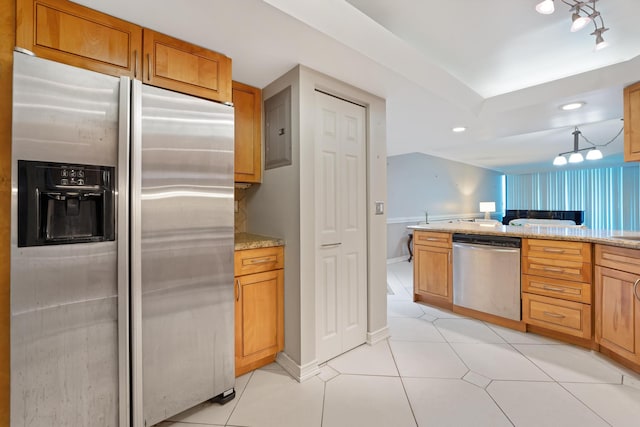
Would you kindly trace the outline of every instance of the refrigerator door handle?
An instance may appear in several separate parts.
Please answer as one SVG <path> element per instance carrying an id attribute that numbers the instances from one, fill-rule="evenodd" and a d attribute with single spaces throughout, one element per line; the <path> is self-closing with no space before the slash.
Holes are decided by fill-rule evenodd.
<path id="1" fill-rule="evenodd" d="M 131 148 L 130 175 L 131 179 L 130 186 L 130 214 L 131 228 L 130 232 L 131 304 L 132 340 L 131 359 L 132 367 L 131 371 L 132 385 L 132 427 L 144 427 L 143 393 L 142 356 L 142 310 L 141 231 L 141 225 L 142 143 L 142 83 L 138 80 L 133 80 L 131 98 Z"/>
<path id="2" fill-rule="evenodd" d="M 128 425 L 130 418 L 130 361 L 129 356 L 130 348 L 129 344 L 130 340 L 129 329 L 130 325 L 129 302 L 129 204 L 129 165 L 130 125 L 130 90 L 131 85 L 129 77 L 121 77 L 119 89 L 119 129 L 118 140 L 117 197 L 117 263 L 118 308 L 119 400 L 119 419 L 122 426 Z"/>

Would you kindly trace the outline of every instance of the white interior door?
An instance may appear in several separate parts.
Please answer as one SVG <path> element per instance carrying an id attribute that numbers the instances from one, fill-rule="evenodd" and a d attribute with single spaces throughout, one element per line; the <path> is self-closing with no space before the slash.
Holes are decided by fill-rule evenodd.
<path id="1" fill-rule="evenodd" d="M 317 212 L 316 229 L 318 245 L 316 259 L 316 283 L 318 355 L 319 362 L 323 362 L 365 342 L 367 329 L 366 224 L 366 137 L 365 130 L 366 108 L 316 91 L 316 200 Z"/>

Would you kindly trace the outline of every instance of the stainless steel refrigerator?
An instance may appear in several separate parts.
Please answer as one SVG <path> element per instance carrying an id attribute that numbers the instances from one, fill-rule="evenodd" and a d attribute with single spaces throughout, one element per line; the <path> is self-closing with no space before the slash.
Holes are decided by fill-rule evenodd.
<path id="1" fill-rule="evenodd" d="M 99 74 L 16 52 L 14 56 L 12 175 L 11 288 L 11 426 L 150 426 L 210 398 L 233 396 L 234 379 L 233 272 L 233 107 L 145 85 L 138 81 Z"/>

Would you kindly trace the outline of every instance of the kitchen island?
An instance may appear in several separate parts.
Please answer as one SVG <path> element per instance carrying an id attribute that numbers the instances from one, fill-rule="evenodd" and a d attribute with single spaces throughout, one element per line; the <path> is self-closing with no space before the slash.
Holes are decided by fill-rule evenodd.
<path id="1" fill-rule="evenodd" d="M 447 222 L 417 225 L 406 227 L 415 231 L 425 231 L 487 235 L 510 236 L 528 238 L 584 242 L 602 244 L 619 247 L 635 249 L 640 249 L 640 232 L 624 231 L 596 230 L 577 228 L 538 226 L 506 226 L 499 223 L 490 226 L 480 222 L 462 221 L 460 222 Z"/>
<path id="2" fill-rule="evenodd" d="M 539 226 L 509 226 L 467 222 L 410 225 L 414 233 L 414 300 L 450 309 L 455 312 L 515 329 L 537 333 L 600 351 L 640 373 L 640 249 L 640 233 L 634 232 Z M 453 283 L 453 266 L 456 261 L 453 251 L 452 235 L 456 233 L 471 235 L 521 237 L 521 321 L 513 320 L 455 305 Z"/>

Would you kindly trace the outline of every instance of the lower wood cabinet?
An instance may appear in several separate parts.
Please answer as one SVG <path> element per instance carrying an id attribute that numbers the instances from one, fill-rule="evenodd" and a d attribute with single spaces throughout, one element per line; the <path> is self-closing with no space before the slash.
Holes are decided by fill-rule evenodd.
<path id="1" fill-rule="evenodd" d="M 283 246 L 267 248 L 241 250 L 235 252 L 235 361 L 236 377 L 274 361 L 277 354 L 284 346 L 284 277 Z"/>
<path id="2" fill-rule="evenodd" d="M 578 344 L 591 346 L 592 342 L 592 297 L 592 281 L 591 244 L 583 242 L 537 239 L 522 239 L 522 321 L 529 325 L 544 329 L 549 333 L 558 333 L 579 339 Z"/>
<path id="3" fill-rule="evenodd" d="M 420 231 L 414 231 L 414 301 L 421 301 L 451 309 L 453 304 L 452 258 L 451 233 L 444 233 Z"/>
<path id="4" fill-rule="evenodd" d="M 596 245 L 595 292 L 596 317 L 595 322 L 595 338 L 600 347 L 632 363 L 635 370 L 640 371 L 640 250 L 629 249 Z"/>

